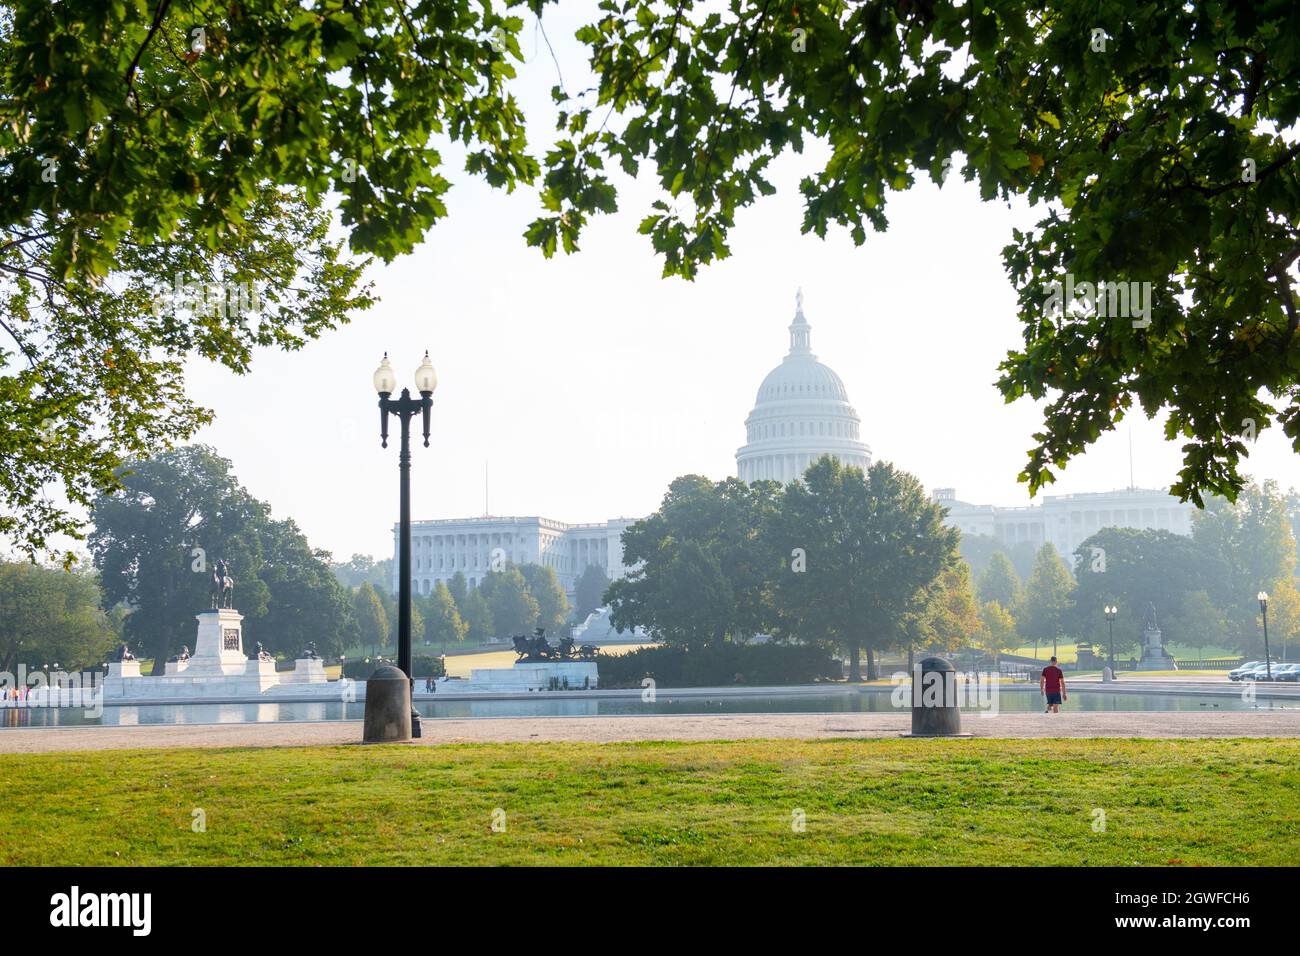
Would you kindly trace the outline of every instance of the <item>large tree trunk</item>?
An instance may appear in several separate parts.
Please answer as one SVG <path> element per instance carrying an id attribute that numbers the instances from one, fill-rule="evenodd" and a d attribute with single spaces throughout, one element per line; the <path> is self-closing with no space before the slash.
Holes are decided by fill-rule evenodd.
<path id="1" fill-rule="evenodd" d="M 850 647 L 850 667 L 849 680 L 855 682 L 861 681 L 860 656 L 860 648 L 857 643 L 853 643 Z"/>
<path id="2" fill-rule="evenodd" d="M 873 647 L 867 646 L 867 658 L 868 672 L 867 679 L 870 681 L 878 680 L 879 678 Z"/>

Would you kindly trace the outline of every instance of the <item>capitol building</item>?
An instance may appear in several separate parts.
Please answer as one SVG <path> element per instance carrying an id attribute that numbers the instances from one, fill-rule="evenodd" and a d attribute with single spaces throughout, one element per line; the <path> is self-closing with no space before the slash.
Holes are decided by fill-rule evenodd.
<path id="1" fill-rule="evenodd" d="M 872 463 L 871 449 L 861 438 L 861 421 L 839 376 L 811 352 L 811 326 L 805 317 L 801 292 L 789 331 L 789 352 L 760 383 L 753 408 L 744 423 L 746 443 L 735 452 L 737 475 L 746 482 L 769 479 L 788 482 L 800 477 L 810 464 L 827 453 L 850 465 L 865 469 Z M 552 568 L 571 599 L 576 581 L 588 565 L 595 564 L 612 580 L 626 575 L 621 542 L 622 531 L 638 519 L 618 518 L 595 523 L 569 524 L 545 517 L 480 517 L 412 521 L 412 576 L 415 593 L 425 594 L 460 571 L 473 589 L 488 571 L 512 564 L 536 563 Z M 1188 536 L 1195 507 L 1157 489 L 1131 489 L 1091 494 L 1045 496 L 1041 505 L 1005 508 L 959 501 L 953 488 L 940 488 L 931 496 L 948 510 L 947 523 L 967 534 L 987 535 L 1008 546 L 1022 542 L 1054 544 L 1068 565 L 1077 546 L 1102 527 L 1158 529 Z M 397 529 L 394 525 L 394 556 L 397 552 Z M 393 589 L 398 588 L 395 559 Z"/>
<path id="2" fill-rule="evenodd" d="M 747 443 L 736 452 L 737 475 L 746 482 L 768 479 L 788 482 L 802 476 L 812 462 L 829 453 L 848 465 L 865 469 L 871 465 L 871 449 L 860 440 L 860 418 L 850 402 L 843 382 L 833 370 L 817 360 L 811 349 L 811 328 L 804 315 L 802 296 L 799 292 L 795 317 L 789 327 L 790 350 L 781 363 L 766 376 L 759 387 L 754 408 L 745 422 Z"/>

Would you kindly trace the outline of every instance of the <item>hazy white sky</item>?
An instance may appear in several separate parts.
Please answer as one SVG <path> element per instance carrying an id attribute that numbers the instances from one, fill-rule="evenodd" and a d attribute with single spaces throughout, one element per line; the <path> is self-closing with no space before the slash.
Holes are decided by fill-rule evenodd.
<path id="1" fill-rule="evenodd" d="M 1030 402 L 1007 406 L 994 386 L 1001 357 L 1021 341 L 1013 293 L 998 255 L 1014 225 L 1035 221 L 1030 209 L 980 203 L 976 188 L 953 175 L 941 191 L 927 181 L 889 200 L 890 231 L 856 248 L 843 232 L 823 240 L 800 235 L 801 206 L 795 185 L 818 157 L 786 157 L 775 169 L 779 195 L 738 216 L 730 259 L 707 268 L 695 283 L 660 278 L 661 263 L 636 227 L 653 197 L 648 182 L 621 185 L 620 213 L 595 221 L 578 255 L 547 260 L 526 246 L 521 233 L 539 209 L 533 190 L 501 194 L 451 169 L 450 215 L 413 254 L 371 272 L 381 303 L 347 327 L 294 354 L 262 352 L 242 379 L 204 362 L 191 365 L 191 394 L 216 410 L 217 420 L 197 437 L 227 456 L 250 491 L 302 526 L 312 543 L 345 558 L 356 551 L 387 557 L 397 510 L 397 450 L 380 448 L 371 374 L 386 349 L 404 387 L 427 347 L 439 374 L 431 447 L 414 449 L 413 512 L 417 518 L 476 516 L 484 512 L 484 466 L 490 463 L 491 513 L 584 521 L 646 514 L 655 509 L 672 477 L 692 472 L 720 478 L 735 472 L 734 456 L 760 381 L 785 353 L 796 288 L 802 285 L 814 352 L 842 376 L 874 455 L 915 473 L 929 488 L 952 485 L 967 502 L 1027 504 L 1026 491 L 1016 480 L 1039 417 Z M 1129 484 L 1128 426 L 1069 466 L 1050 493 L 1110 490 Z M 528 115 L 538 156 L 554 125 L 549 95 L 556 71 L 544 45 L 534 54 L 530 26 L 517 93 Z M 1163 441 L 1160 423 L 1131 418 L 1135 483 L 1163 487 L 1174 481 L 1181 457 L 1176 444 Z M 573 31 L 589 4 L 581 3 L 545 20 L 569 89 L 590 85 Z M 1246 470 L 1300 486 L 1300 464 L 1276 429 L 1262 434 Z"/>

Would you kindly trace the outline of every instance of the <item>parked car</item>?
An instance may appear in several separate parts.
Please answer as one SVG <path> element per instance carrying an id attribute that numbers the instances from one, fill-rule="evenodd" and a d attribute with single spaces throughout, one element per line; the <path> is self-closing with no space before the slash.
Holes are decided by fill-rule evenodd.
<path id="1" fill-rule="evenodd" d="M 1232 681 L 1238 681 L 1246 679 L 1245 675 L 1258 667 L 1264 666 L 1264 661 L 1250 661 L 1228 672 L 1228 678 Z"/>
<path id="2" fill-rule="evenodd" d="M 1275 664 L 1273 667 L 1273 680 L 1279 682 L 1300 682 L 1300 663 L 1284 663 L 1279 665 Z"/>
<path id="3" fill-rule="evenodd" d="M 1278 662 L 1272 662 L 1270 666 L 1262 662 L 1246 673 L 1242 679 L 1249 681 L 1266 682 L 1272 679 L 1276 679 L 1279 669 L 1282 665 Z"/>

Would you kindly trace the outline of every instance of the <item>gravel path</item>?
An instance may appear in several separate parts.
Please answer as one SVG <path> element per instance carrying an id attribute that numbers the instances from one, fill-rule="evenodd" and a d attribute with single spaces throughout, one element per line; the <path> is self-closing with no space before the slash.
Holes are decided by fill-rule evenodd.
<path id="1" fill-rule="evenodd" d="M 426 746 L 449 743 L 572 741 L 598 742 L 668 740 L 868 738 L 900 737 L 910 731 L 910 714 L 854 713 L 850 714 L 766 714 L 516 718 L 424 721 L 424 737 L 411 745 Z M 0 729 L 0 753 L 30 753 L 157 748 L 305 746 L 356 744 L 362 736 L 361 721 L 330 722 L 111 727 Z M 1223 737 L 1300 737 L 1300 711 L 1261 711 L 1202 713 L 1180 712 L 1124 712 L 1045 714 L 1008 714 L 990 718 L 966 717 L 962 730 L 981 738 L 1087 737 L 1194 738 Z"/>

